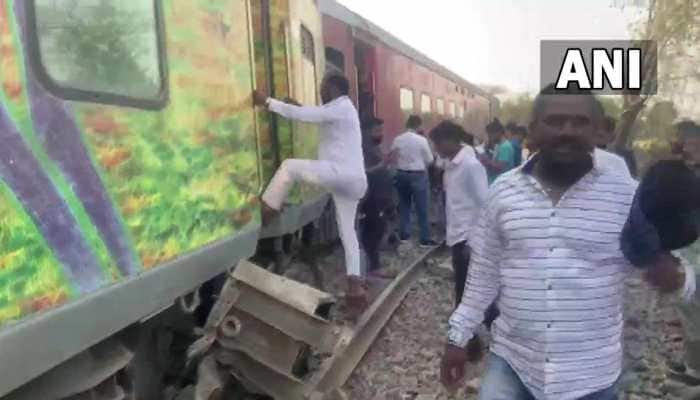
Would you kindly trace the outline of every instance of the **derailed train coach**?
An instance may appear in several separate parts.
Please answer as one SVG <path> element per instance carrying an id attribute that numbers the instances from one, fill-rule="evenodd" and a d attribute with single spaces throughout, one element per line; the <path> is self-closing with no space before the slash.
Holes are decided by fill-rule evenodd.
<path id="1" fill-rule="evenodd" d="M 199 288 L 254 254 L 265 241 L 277 242 L 327 214 L 328 195 L 318 189 L 303 185 L 295 190 L 278 223 L 262 229 L 259 216 L 259 195 L 279 164 L 288 157 L 314 158 L 319 136 L 316 127 L 285 121 L 253 108 L 252 88 L 262 88 L 277 97 L 293 97 L 305 104 L 319 104 L 318 89 L 335 42 L 324 43 L 323 30 L 331 40 L 332 21 L 323 21 L 316 0 L 0 0 L 0 290 L 0 398 L 17 399 L 68 398 L 103 385 L 120 386 L 124 371 L 135 377 L 135 398 L 155 398 L 162 390 L 163 371 L 154 367 L 163 353 L 176 353 L 185 358 L 184 349 L 174 344 L 173 331 L 190 333 L 198 321 L 188 315 L 213 302 L 216 292 L 200 294 Z M 355 98 L 363 111 L 368 103 L 395 130 L 407 111 L 402 84 L 374 75 L 374 101 L 366 103 L 367 73 L 353 74 L 344 72 L 358 83 Z M 473 118 L 475 132 L 485 117 L 469 113 L 481 92 L 440 69 L 447 114 L 455 103 L 455 117 L 468 125 Z M 410 68 L 437 72 L 423 61 Z M 348 66 L 356 65 L 356 60 L 345 59 Z"/>
<path id="2" fill-rule="evenodd" d="M 254 254 L 259 239 L 288 233 L 320 216 L 326 198 L 318 189 L 303 187 L 293 194 L 291 212 L 283 225 L 261 231 L 258 196 L 280 161 L 289 157 L 314 157 L 319 134 L 313 127 L 274 120 L 253 108 L 251 93 L 254 87 L 265 87 L 277 96 L 292 96 L 307 104 L 315 104 L 323 69 L 321 20 L 313 0 L 274 1 L 168 0 L 121 1 L 99 0 L 0 0 L 0 8 L 0 218 L 0 364 L 4 366 L 0 379 L 0 398 L 56 366 L 68 365 L 76 371 L 87 365 L 98 375 L 115 368 L 114 359 L 80 365 L 81 352 L 152 317 L 201 285 Z M 75 374 L 72 387 L 88 387 L 91 376 Z M 54 388 L 51 397 L 61 399 L 60 390 Z"/>

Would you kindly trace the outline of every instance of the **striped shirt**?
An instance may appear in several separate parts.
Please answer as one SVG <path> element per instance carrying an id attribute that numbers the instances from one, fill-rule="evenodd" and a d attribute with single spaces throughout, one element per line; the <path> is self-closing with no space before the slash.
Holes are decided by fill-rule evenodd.
<path id="1" fill-rule="evenodd" d="M 533 165 L 532 159 L 522 166 L 501 176 L 490 189 L 489 198 L 471 238 L 472 258 L 462 302 L 450 319 L 449 342 L 464 347 L 484 318 L 484 311 L 496 299 L 501 314 L 492 327 L 493 339 L 491 351 L 506 360 L 537 399 L 567 400 L 576 399 L 612 386 L 621 374 L 622 358 L 621 336 L 623 325 L 623 281 L 631 268 L 620 250 L 620 234 L 629 212 L 636 184 L 623 175 L 603 167 L 597 160 L 591 171 L 570 188 L 555 206 L 531 172 Z"/>

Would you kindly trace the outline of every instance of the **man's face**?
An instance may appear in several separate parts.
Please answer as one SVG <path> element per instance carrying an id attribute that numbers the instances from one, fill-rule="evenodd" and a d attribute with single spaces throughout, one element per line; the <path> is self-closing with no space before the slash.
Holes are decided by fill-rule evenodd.
<path id="1" fill-rule="evenodd" d="M 329 102 L 333 99 L 332 96 L 332 92 L 331 85 L 329 85 L 328 80 L 324 79 L 322 82 L 320 90 L 321 99 L 323 104 L 325 104 Z"/>
<path id="2" fill-rule="evenodd" d="M 439 141 L 433 141 L 434 147 L 436 152 L 443 158 L 448 159 L 452 159 L 459 151 L 460 147 L 459 143 L 449 140 L 441 140 Z"/>
<path id="3" fill-rule="evenodd" d="M 489 144 L 493 145 L 496 144 L 500 143 L 503 137 L 504 133 L 500 131 L 496 131 L 494 132 L 488 132 Z"/>
<path id="4" fill-rule="evenodd" d="M 383 137 L 383 125 L 376 125 L 372 128 L 371 128 L 369 133 L 371 138 L 373 142 L 374 143 L 378 145 L 382 143 Z"/>
<path id="5" fill-rule="evenodd" d="M 590 99 L 577 95 L 552 95 L 547 100 L 539 116 L 532 126 L 533 138 L 539 150 L 562 164 L 589 156 L 594 148 L 594 138 L 598 128 L 598 121 L 595 120 Z"/>

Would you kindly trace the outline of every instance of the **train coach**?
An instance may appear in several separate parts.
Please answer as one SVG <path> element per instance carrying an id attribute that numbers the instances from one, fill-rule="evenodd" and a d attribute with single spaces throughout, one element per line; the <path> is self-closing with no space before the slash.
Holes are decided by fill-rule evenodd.
<path id="1" fill-rule="evenodd" d="M 458 123 L 479 138 L 485 139 L 485 126 L 494 114 L 498 103 L 493 96 L 424 55 L 385 30 L 334 0 L 319 0 L 319 7 L 323 16 L 323 29 L 327 70 L 343 73 L 351 79 L 354 97 L 362 116 L 371 115 L 377 116 L 385 121 L 386 143 L 390 143 L 395 136 L 403 132 L 406 119 L 411 113 L 421 115 L 428 130 L 446 118 Z"/>
<path id="2" fill-rule="evenodd" d="M 217 290 L 199 290 L 269 243 L 279 253 L 283 239 L 305 228 L 326 230 L 319 221 L 328 221 L 328 195 L 310 186 L 297 187 L 277 224 L 261 228 L 258 196 L 282 160 L 290 157 L 314 158 L 319 136 L 316 127 L 289 122 L 254 109 L 250 93 L 259 87 L 278 97 L 293 97 L 306 104 L 317 104 L 319 83 L 327 69 L 339 68 L 355 82 L 354 97 L 363 113 L 372 112 L 387 120 L 388 132 L 398 132 L 406 113 L 421 110 L 425 115 L 451 116 L 477 133 L 488 117 L 489 98 L 478 89 L 334 2 L 307 0 L 141 0 L 0 0 L 0 366 L 0 399 L 81 398 L 123 386 L 122 375 L 134 377 L 130 390 L 136 399 L 158 399 L 164 385 L 163 354 L 173 363 L 186 357 L 180 339 L 199 324 Z M 380 64 L 405 72 L 394 76 Z"/>

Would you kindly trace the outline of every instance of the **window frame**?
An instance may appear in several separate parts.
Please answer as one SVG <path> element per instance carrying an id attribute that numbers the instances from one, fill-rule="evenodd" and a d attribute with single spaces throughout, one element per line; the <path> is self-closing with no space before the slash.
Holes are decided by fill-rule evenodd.
<path id="1" fill-rule="evenodd" d="M 432 104 L 432 97 L 430 94 L 426 93 L 422 93 L 421 96 L 421 103 L 420 110 L 421 114 L 431 114 L 433 109 Z M 428 99 L 428 111 L 424 110 L 423 105 L 423 101 L 424 97 Z"/>
<path id="2" fill-rule="evenodd" d="M 401 110 L 404 111 L 411 111 L 411 112 L 415 111 L 415 90 L 404 86 L 400 86 L 399 101 L 399 105 Z M 412 101 L 411 108 L 404 108 L 402 98 L 403 100 L 403 96 L 404 91 L 407 91 L 411 93 L 411 99 Z"/>
<path id="3" fill-rule="evenodd" d="M 160 90 L 156 97 L 150 98 L 142 98 L 106 92 L 73 88 L 63 86 L 53 79 L 45 67 L 42 59 L 35 0 L 22 0 L 27 2 L 27 9 L 28 57 L 30 72 L 35 74 L 37 80 L 52 94 L 64 100 L 128 107 L 157 111 L 163 109 L 168 104 L 170 92 L 169 87 L 169 74 L 166 44 L 166 32 L 163 8 L 161 0 L 153 0 L 157 53 L 159 66 Z"/>
<path id="4" fill-rule="evenodd" d="M 439 115 L 445 115 L 445 102 L 443 98 L 437 98 L 436 101 L 436 113 Z M 439 106 L 442 105 L 442 107 Z M 439 109 L 442 108 L 442 110 Z"/>

